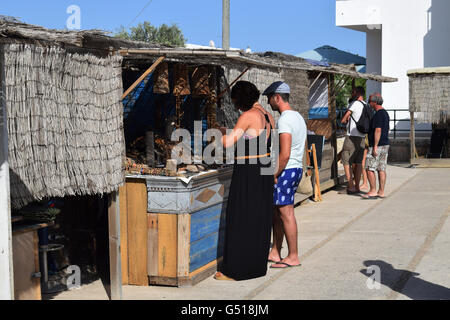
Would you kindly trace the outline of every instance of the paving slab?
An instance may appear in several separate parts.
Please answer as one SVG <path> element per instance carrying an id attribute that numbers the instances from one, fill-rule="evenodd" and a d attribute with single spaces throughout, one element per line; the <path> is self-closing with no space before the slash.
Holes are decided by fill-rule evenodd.
<path id="1" fill-rule="evenodd" d="M 430 281 L 445 288 L 449 288 L 449 253 L 442 254 L 442 249 L 448 251 L 450 236 L 448 221 L 443 222 L 442 218 L 450 206 L 450 169 L 415 169 L 398 166 L 388 166 L 387 198 L 369 201 L 343 193 L 341 188 L 324 193 L 322 202 L 308 202 L 295 209 L 299 232 L 299 251 L 302 267 L 279 270 L 269 269 L 266 277 L 240 282 L 217 281 L 211 277 L 190 288 L 123 286 L 123 299 L 156 300 L 160 299 L 185 300 L 306 299 L 401 299 L 410 297 L 400 292 L 422 285 L 411 282 L 413 278 L 405 277 L 412 271 L 407 268 L 416 267 L 420 279 Z M 109 299 L 100 280 L 72 291 L 65 291 L 53 299 Z M 370 289 L 370 275 L 366 271 L 370 265 L 378 265 L 381 269 L 380 289 Z M 283 244 L 283 255 L 287 254 L 287 245 Z M 442 224 L 440 230 L 435 229 L 438 224 Z"/>

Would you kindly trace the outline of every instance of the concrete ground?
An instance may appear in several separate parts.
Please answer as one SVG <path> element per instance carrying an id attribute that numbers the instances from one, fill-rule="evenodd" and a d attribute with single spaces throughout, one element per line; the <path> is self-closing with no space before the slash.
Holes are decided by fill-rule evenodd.
<path id="1" fill-rule="evenodd" d="M 123 299 L 144 300 L 168 299 L 173 300 L 214 300 L 339 299 L 450 299 L 450 218 L 450 169 L 418 169 L 390 165 L 388 169 L 387 198 L 375 200 L 363 200 L 359 197 L 347 195 L 343 188 L 325 193 L 321 203 L 308 202 L 296 208 L 295 212 L 299 227 L 299 245 L 302 267 L 282 269 L 268 269 L 267 277 L 241 282 L 216 281 L 211 277 L 190 288 L 123 286 Z M 92 300 L 109 298 L 100 280 L 75 290 L 64 292 L 52 298 L 57 300 L 80 299 Z M 379 273 L 367 272 L 369 267 Z M 286 243 L 283 250 L 286 255 Z"/>

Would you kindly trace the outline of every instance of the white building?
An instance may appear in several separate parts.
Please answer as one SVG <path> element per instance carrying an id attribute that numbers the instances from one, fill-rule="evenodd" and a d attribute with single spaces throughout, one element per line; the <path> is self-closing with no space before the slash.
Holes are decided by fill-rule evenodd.
<path id="1" fill-rule="evenodd" d="M 427 67 L 450 66 L 450 0 L 336 0 L 336 25 L 366 33 L 366 43 L 367 73 L 375 73 L 398 78 L 399 82 L 382 84 L 374 82 L 367 82 L 367 92 L 380 91 L 384 97 L 386 109 L 409 109 L 409 84 L 406 70 Z M 401 118 L 409 118 L 409 113 L 400 113 Z M 409 127 L 409 123 L 403 123 L 400 127 Z M 394 112 L 390 112 L 391 120 Z"/>

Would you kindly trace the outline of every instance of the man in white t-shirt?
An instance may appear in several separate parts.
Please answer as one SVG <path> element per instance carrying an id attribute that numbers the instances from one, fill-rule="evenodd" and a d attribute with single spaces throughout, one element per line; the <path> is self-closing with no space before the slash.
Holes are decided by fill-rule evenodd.
<path id="1" fill-rule="evenodd" d="M 356 87 L 352 93 L 352 102 L 340 123 L 347 124 L 347 135 L 344 142 L 342 153 L 342 161 L 345 173 L 348 183 L 347 194 L 356 194 L 360 192 L 360 182 L 362 171 L 362 164 L 364 155 L 365 143 L 365 134 L 360 132 L 357 128 L 356 124 L 359 120 L 362 114 L 364 107 L 364 97 L 365 91 L 363 87 Z M 353 163 L 355 166 L 354 179 L 352 176 L 351 172 Z"/>
<path id="2" fill-rule="evenodd" d="M 289 102 L 290 88 L 285 82 L 278 81 L 268 87 L 262 94 L 268 96 L 268 102 L 274 111 L 278 111 L 281 115 L 277 123 L 277 127 L 279 135 L 280 146 L 277 171 L 274 175 L 275 180 L 274 189 L 274 203 L 275 207 L 273 221 L 273 245 L 268 258 L 269 262 L 275 262 L 270 268 L 283 268 L 299 266 L 300 262 L 298 255 L 298 233 L 297 224 L 294 213 L 294 200 L 297 189 L 303 175 L 303 158 L 307 133 L 305 121 L 299 112 L 293 110 L 290 106 Z M 286 236 L 288 247 L 288 256 L 282 259 L 280 254 L 284 235 Z"/>

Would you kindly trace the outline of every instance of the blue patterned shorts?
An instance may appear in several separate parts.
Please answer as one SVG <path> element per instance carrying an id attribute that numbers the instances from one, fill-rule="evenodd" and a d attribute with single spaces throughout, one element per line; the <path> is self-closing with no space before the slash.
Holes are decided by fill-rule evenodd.
<path id="1" fill-rule="evenodd" d="M 303 174 L 303 169 L 299 168 L 293 168 L 291 169 L 285 169 L 282 173 L 278 178 L 278 182 L 274 186 L 274 204 L 279 206 L 286 205 L 290 205 L 294 204 L 294 198 L 299 184 L 302 178 Z"/>

